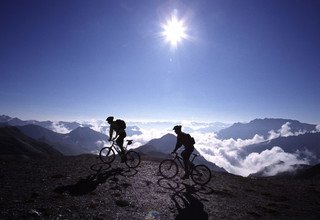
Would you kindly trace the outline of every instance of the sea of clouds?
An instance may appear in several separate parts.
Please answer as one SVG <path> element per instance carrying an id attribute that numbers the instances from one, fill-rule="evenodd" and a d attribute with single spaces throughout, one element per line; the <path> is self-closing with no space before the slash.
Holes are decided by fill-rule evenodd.
<path id="1" fill-rule="evenodd" d="M 278 131 L 271 130 L 268 137 L 266 138 L 257 134 L 251 139 L 228 139 L 224 140 L 218 139 L 215 133 L 200 134 L 196 133 L 192 134 L 198 139 L 196 146 L 206 159 L 225 169 L 229 172 L 238 175 L 247 176 L 252 173 L 256 173 L 266 167 L 274 165 L 272 170 L 269 171 L 263 174 L 267 176 L 272 176 L 278 173 L 293 170 L 293 165 L 300 164 L 309 164 L 309 160 L 315 156 L 307 150 L 303 151 L 297 151 L 294 153 L 287 153 L 280 146 L 275 146 L 271 149 L 264 150 L 260 153 L 254 152 L 246 156 L 242 156 L 241 151 L 242 153 L 243 148 L 249 145 L 256 144 L 274 139 L 275 138 L 282 137 L 295 136 L 306 133 L 306 131 L 292 132 L 290 127 L 290 123 L 286 122 Z M 318 126 L 315 132 L 319 131 Z"/>
<path id="2" fill-rule="evenodd" d="M 255 173 L 268 166 L 272 166 L 272 169 L 267 171 L 264 175 L 271 176 L 281 172 L 293 170 L 293 165 L 300 164 L 309 164 L 309 159 L 315 156 L 311 152 L 303 151 L 305 152 L 298 151 L 291 153 L 285 152 L 280 146 L 275 146 L 271 149 L 265 150 L 259 153 L 255 152 L 245 156 L 242 155 L 243 148 L 249 145 L 256 144 L 274 139 L 280 137 L 295 136 L 306 133 L 306 131 L 292 132 L 290 126 L 289 122 L 283 124 L 279 130 L 273 130 L 269 131 L 269 136 L 266 138 L 257 134 L 251 139 L 218 139 L 216 133 L 217 131 L 230 125 L 219 123 L 206 123 L 184 122 L 128 122 L 127 127 L 133 126 L 137 134 L 127 136 L 127 139 L 132 139 L 133 143 L 129 148 L 136 148 L 144 144 L 153 139 L 160 138 L 164 135 L 170 133 L 175 134 L 172 130 L 173 126 L 177 124 L 181 124 L 184 131 L 190 133 L 196 140 L 195 148 L 209 161 L 214 163 L 231 173 L 243 176 L 247 176 L 252 173 Z M 89 125 L 92 129 L 102 133 L 108 134 L 109 125 L 105 121 L 91 120 L 93 121 L 79 122 L 81 124 Z M 71 132 L 59 123 L 54 123 L 54 128 L 57 132 L 64 133 Z M 320 132 L 320 126 L 319 124 L 313 132 Z M 107 142 L 98 144 L 106 144 Z"/>

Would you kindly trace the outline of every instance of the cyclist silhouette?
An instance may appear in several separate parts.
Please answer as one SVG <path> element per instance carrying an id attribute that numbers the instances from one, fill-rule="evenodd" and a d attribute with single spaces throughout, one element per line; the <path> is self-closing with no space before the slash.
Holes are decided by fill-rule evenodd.
<path id="1" fill-rule="evenodd" d="M 189 177 L 190 172 L 189 165 L 189 159 L 191 155 L 194 150 L 194 140 L 190 135 L 185 133 L 181 131 L 182 126 L 180 125 L 176 125 L 173 129 L 177 135 L 177 140 L 175 148 L 172 153 L 175 153 L 183 144 L 185 148 L 182 152 L 181 155 L 184 161 L 185 173 L 182 179 L 188 179 Z"/>
<path id="2" fill-rule="evenodd" d="M 126 137 L 126 133 L 125 131 L 126 125 L 124 121 L 120 119 L 114 120 L 114 118 L 113 116 L 109 116 L 106 120 L 110 125 L 109 134 L 109 141 L 116 139 L 116 142 L 119 147 L 121 151 L 121 162 L 124 162 L 125 160 L 125 151 L 123 147 L 124 138 Z M 115 137 L 113 137 L 114 131 L 115 133 Z"/>

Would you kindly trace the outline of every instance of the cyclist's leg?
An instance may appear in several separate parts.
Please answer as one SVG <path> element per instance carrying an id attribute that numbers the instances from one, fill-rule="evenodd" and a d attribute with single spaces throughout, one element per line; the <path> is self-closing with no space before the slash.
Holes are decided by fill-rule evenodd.
<path id="1" fill-rule="evenodd" d="M 181 155 L 183 159 L 184 163 L 185 174 L 183 178 L 189 178 L 190 171 L 189 167 L 190 161 L 189 163 L 189 159 L 193 151 L 193 149 L 186 149 L 182 151 Z"/>
<path id="2" fill-rule="evenodd" d="M 124 162 L 125 158 L 125 152 L 123 146 L 125 136 L 126 138 L 126 133 L 123 129 L 123 131 L 121 131 L 120 130 L 119 135 L 116 141 L 116 142 L 119 147 L 121 151 L 121 161 Z"/>

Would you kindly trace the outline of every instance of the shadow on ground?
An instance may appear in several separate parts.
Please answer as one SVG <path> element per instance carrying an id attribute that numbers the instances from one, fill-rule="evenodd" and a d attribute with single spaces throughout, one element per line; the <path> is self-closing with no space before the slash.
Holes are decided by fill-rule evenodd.
<path id="1" fill-rule="evenodd" d="M 209 195 L 214 193 L 213 189 L 209 187 L 204 186 L 200 186 L 192 184 L 181 183 L 177 181 L 162 178 L 158 180 L 158 185 L 163 188 L 169 190 L 171 200 L 173 201 L 177 209 L 178 213 L 175 219 L 179 220 L 186 219 L 195 219 L 204 220 L 208 219 L 208 213 L 204 210 L 204 206 L 202 201 L 208 201 L 202 198 L 201 199 L 201 194 Z"/>
<path id="2" fill-rule="evenodd" d="M 61 194 L 63 193 L 67 193 L 72 196 L 81 196 L 89 193 L 93 191 L 97 188 L 97 186 L 104 183 L 109 179 L 117 184 L 118 180 L 118 176 L 123 176 L 128 177 L 136 175 L 139 172 L 135 169 L 113 168 L 111 170 L 111 164 L 98 163 L 97 164 L 93 164 L 90 168 L 91 170 L 95 172 L 95 173 L 89 175 L 85 178 L 80 178 L 77 183 L 63 186 L 56 187 L 53 192 Z"/>

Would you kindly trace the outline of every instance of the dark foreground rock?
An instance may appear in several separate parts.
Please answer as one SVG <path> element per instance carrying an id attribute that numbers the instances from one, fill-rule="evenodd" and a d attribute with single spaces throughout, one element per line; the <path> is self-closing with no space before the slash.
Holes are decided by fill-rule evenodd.
<path id="1" fill-rule="evenodd" d="M 213 178 L 210 183 L 203 187 L 197 186 L 190 180 L 183 181 L 177 177 L 172 180 L 166 180 L 157 174 L 159 162 L 153 161 L 142 161 L 138 168 L 129 170 L 122 164 L 115 162 L 112 166 L 102 165 L 95 155 L 82 155 L 44 159 L 25 159 L 1 158 L 0 175 L 0 219 L 19 219 L 23 218 L 38 219 L 254 219 L 258 218 L 309 219 L 320 219 L 320 188 L 318 180 L 303 180 L 263 179 L 245 178 L 223 173 L 213 173 Z"/>

